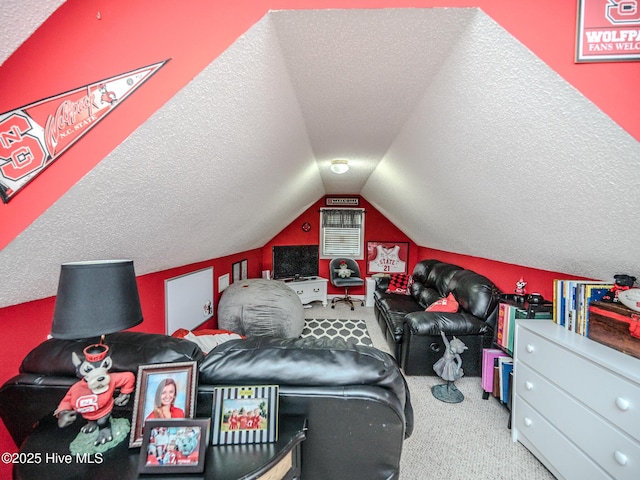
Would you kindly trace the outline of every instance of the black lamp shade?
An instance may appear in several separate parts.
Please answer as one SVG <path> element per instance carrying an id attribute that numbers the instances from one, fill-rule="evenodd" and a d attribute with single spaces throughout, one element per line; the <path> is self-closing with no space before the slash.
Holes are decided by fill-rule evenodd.
<path id="1" fill-rule="evenodd" d="M 132 260 L 105 260 L 101 261 L 75 262 L 62 264 L 54 312 L 51 336 L 60 339 L 72 339 L 89 338 L 128 329 L 142 322 L 142 314 L 134 269 Z"/>

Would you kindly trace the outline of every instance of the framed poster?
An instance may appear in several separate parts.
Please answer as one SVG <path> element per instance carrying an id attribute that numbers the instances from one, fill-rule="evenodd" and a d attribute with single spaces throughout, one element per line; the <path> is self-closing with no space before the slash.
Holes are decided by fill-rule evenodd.
<path id="1" fill-rule="evenodd" d="M 355 207 L 359 206 L 359 197 L 325 197 L 325 206 L 351 207 Z"/>
<path id="2" fill-rule="evenodd" d="M 367 274 L 382 273 L 407 273 L 408 265 L 408 258 L 409 242 L 389 242 L 367 241 Z"/>
<path id="3" fill-rule="evenodd" d="M 140 456 L 139 473 L 165 474 L 170 473 L 200 473 L 204 472 L 205 452 L 209 436 L 210 419 L 149 419 L 145 429 Z"/>
<path id="4" fill-rule="evenodd" d="M 194 417 L 197 374 L 197 361 L 160 364 L 139 365 L 138 371 L 129 446 L 136 447 L 142 444 L 144 427 L 147 420 L 154 419 L 183 418 L 190 418 Z"/>
<path id="5" fill-rule="evenodd" d="M 578 0 L 576 52 L 576 62 L 592 62 L 640 60 L 640 0 Z"/>
<path id="6" fill-rule="evenodd" d="M 218 387 L 214 389 L 213 398 L 212 425 L 212 445 L 260 443 L 276 442 L 278 434 L 278 385 L 268 385 L 266 386 L 240 386 Z"/>

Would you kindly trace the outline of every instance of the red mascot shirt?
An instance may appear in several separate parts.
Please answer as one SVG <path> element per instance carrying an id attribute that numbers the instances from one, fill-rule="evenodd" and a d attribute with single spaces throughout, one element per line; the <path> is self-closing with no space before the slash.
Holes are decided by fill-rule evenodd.
<path id="1" fill-rule="evenodd" d="M 120 387 L 121 394 L 129 394 L 133 392 L 135 387 L 135 376 L 130 372 L 123 372 L 121 373 L 109 373 L 110 381 L 106 392 L 99 394 L 95 394 L 89 389 L 85 380 L 82 380 L 73 385 L 60 403 L 56 412 L 64 410 L 73 410 L 79 413 L 87 420 L 98 420 L 111 412 L 114 404 L 114 400 L 113 395 L 116 388 Z"/>

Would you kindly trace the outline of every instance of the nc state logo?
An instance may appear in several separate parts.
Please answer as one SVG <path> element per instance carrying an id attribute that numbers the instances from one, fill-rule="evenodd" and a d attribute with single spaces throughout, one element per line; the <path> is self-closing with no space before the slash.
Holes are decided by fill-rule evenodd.
<path id="1" fill-rule="evenodd" d="M 78 413 L 88 413 L 97 411 L 99 407 L 98 404 L 98 395 L 93 394 L 89 395 L 84 395 L 80 397 L 76 400 L 76 404 L 75 409 Z"/>
<path id="2" fill-rule="evenodd" d="M 3 119 L 0 123 L 0 170 L 5 178 L 15 181 L 43 167 L 48 157 L 48 154 L 33 131 L 33 127 L 28 117 L 16 112 Z"/>
<path id="3" fill-rule="evenodd" d="M 613 24 L 617 24 L 640 23 L 640 8 L 638 8 L 638 0 L 608 0 L 609 4 L 606 7 L 606 18 Z"/>

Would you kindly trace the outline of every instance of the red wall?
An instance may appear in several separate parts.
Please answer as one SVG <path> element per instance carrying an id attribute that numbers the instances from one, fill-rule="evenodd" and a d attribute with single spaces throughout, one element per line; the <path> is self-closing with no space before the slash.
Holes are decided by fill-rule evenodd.
<path id="1" fill-rule="evenodd" d="M 586 278 L 567 275 L 563 273 L 529 268 L 517 265 L 442 251 L 424 247 L 420 247 L 419 252 L 420 259 L 435 259 L 469 269 L 490 279 L 503 293 L 514 293 L 516 283 L 521 278 L 528 283 L 525 288 L 527 293 L 538 293 L 548 300 L 553 300 L 553 280 L 558 278 L 567 279 L 577 279 L 581 280 Z"/>
<path id="2" fill-rule="evenodd" d="M 303 245 L 320 244 L 320 208 L 325 207 L 325 198 L 323 197 L 292 222 L 264 247 L 262 253 L 262 263 L 265 270 L 272 270 L 272 246 L 277 245 Z M 408 262 L 410 270 L 416 262 L 418 251 L 416 244 L 362 197 L 358 197 L 360 201 L 359 208 L 365 208 L 365 246 L 367 241 L 409 242 L 409 257 Z M 329 278 L 329 259 L 320 259 L 319 276 Z M 350 288 L 350 295 L 365 295 L 365 286 Z M 328 284 L 328 295 L 343 294 L 344 290 L 338 289 Z M 366 275 L 366 260 L 357 260 L 362 275 Z M 311 228 L 308 232 L 304 232 L 301 227 L 306 221 L 310 224 Z"/>
<path id="3" fill-rule="evenodd" d="M 503 293 L 514 293 L 516 282 L 521 278 L 527 282 L 526 289 L 527 293 L 538 293 L 548 300 L 553 300 L 553 280 L 558 278 L 569 279 L 586 279 L 562 273 L 525 267 L 518 265 L 443 251 L 417 245 L 363 198 L 359 197 L 361 207 L 365 208 L 365 241 L 379 241 L 410 242 L 408 268 L 410 274 L 418 261 L 433 258 L 472 270 L 491 279 Z M 319 210 L 326 205 L 323 197 L 287 226 L 262 249 L 262 261 L 263 269 L 272 270 L 272 246 L 277 245 L 298 245 L 319 244 Z M 329 279 L 328 265 L 329 260 L 320 259 L 319 275 Z M 341 290 L 329 285 L 328 294 L 342 294 Z M 365 291 L 364 287 L 350 290 L 355 295 L 364 295 Z M 301 227 L 306 221 L 312 226 L 308 232 L 304 232 Z M 362 272 L 366 272 L 366 263 L 363 259 L 359 263 Z"/>

